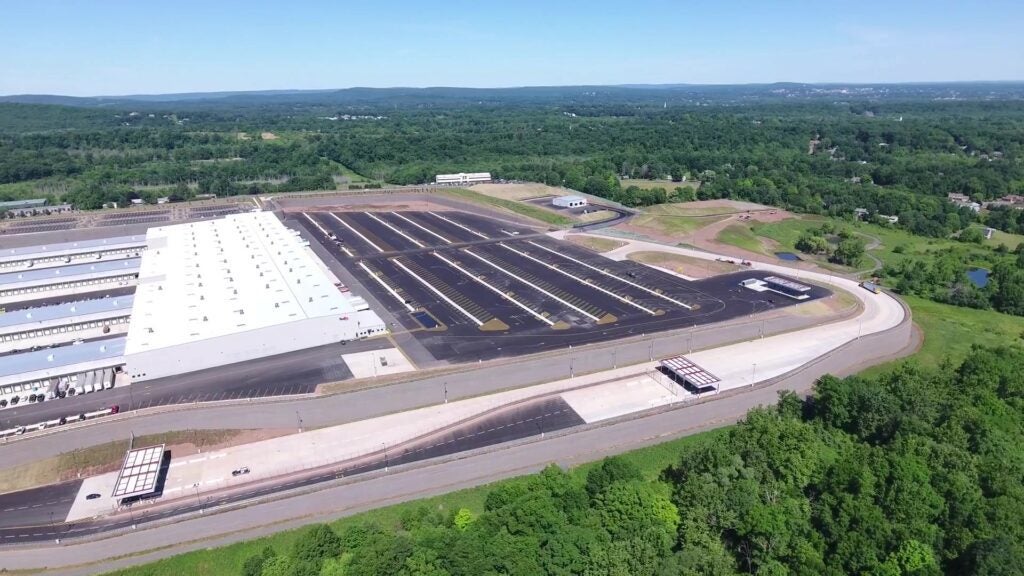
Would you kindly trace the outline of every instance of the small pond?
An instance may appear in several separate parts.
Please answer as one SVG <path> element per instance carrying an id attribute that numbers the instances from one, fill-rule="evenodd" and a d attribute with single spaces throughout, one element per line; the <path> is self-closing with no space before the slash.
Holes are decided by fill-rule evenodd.
<path id="1" fill-rule="evenodd" d="M 982 268 L 972 268 L 967 271 L 967 275 L 969 279 L 976 287 L 981 288 L 985 287 L 988 283 L 989 279 L 989 271 Z"/>
<path id="2" fill-rule="evenodd" d="M 779 259 L 789 261 L 798 261 L 802 260 L 797 254 L 790 252 L 776 252 L 775 254 Z"/>

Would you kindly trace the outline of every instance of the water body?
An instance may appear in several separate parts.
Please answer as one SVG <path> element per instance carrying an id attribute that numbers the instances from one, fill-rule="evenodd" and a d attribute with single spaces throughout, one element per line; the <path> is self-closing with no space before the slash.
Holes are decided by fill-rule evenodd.
<path id="1" fill-rule="evenodd" d="M 978 288 L 983 288 L 989 283 L 989 271 L 982 268 L 972 268 L 967 271 L 967 275 L 970 281 Z"/>
<path id="2" fill-rule="evenodd" d="M 775 254 L 779 259 L 787 261 L 799 261 L 803 260 L 796 254 L 791 252 L 776 252 Z"/>

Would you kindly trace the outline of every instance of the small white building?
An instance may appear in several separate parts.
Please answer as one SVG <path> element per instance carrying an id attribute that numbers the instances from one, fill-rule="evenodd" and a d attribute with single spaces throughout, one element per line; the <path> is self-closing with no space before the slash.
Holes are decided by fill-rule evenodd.
<path id="1" fill-rule="evenodd" d="M 458 186 L 470 186 L 476 184 L 490 183 L 492 179 L 490 172 L 483 172 L 480 173 L 437 174 L 435 178 L 435 183 L 439 185 Z"/>
<path id="2" fill-rule="evenodd" d="M 588 203 L 586 198 L 575 195 L 567 195 L 554 198 L 552 202 L 553 205 L 560 208 L 574 208 L 587 206 Z"/>

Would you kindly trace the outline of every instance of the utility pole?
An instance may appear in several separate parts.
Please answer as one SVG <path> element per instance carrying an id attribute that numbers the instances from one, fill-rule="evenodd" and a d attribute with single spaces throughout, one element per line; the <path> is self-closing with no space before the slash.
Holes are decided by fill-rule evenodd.
<path id="1" fill-rule="evenodd" d="M 297 419 L 298 429 L 300 433 L 303 431 L 303 422 L 299 413 L 300 412 L 296 410 L 295 414 Z"/>
<path id="2" fill-rule="evenodd" d="M 387 451 L 387 447 L 386 443 L 382 443 L 383 449 L 385 467 L 385 471 L 386 473 L 389 469 L 389 465 Z"/>
<path id="3" fill-rule="evenodd" d="M 448 402 L 448 397 L 447 382 L 444 382 L 444 403 L 447 404 Z"/>

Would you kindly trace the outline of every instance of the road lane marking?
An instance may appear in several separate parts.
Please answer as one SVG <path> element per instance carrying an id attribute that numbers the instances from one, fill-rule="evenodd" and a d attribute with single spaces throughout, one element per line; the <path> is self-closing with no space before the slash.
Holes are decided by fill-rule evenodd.
<path id="1" fill-rule="evenodd" d="M 463 249 L 463 252 L 478 259 L 491 267 L 512 277 L 521 282 L 530 286 L 562 304 L 575 310 L 596 322 L 599 318 L 566 301 L 565 300 L 509 271 L 502 268 L 479 255 L 470 251 L 469 249 Z"/>
<path id="2" fill-rule="evenodd" d="M 332 212 L 331 215 L 333 217 L 353 233 L 379 252 L 383 253 L 385 251 L 382 249 L 367 238 L 361 233 L 343 220 L 337 215 Z"/>
<path id="3" fill-rule="evenodd" d="M 424 279 L 417 275 L 398 260 L 391 261 L 431 291 L 471 320 L 478 326 L 481 326 L 485 323 L 457 304 Z"/>
<path id="4" fill-rule="evenodd" d="M 420 248 L 426 247 L 425 245 L 389 223 L 378 217 L 371 212 L 365 212 L 365 214 L 379 223 L 387 227 L 415 245 Z"/>
<path id="5" fill-rule="evenodd" d="M 607 276 L 611 277 L 649 293 L 655 296 L 674 303 L 691 311 L 692 307 L 671 297 L 620 277 L 607 271 L 561 253 L 529 240 L 527 242 L 532 245 L 563 258 L 570 260 Z"/>
<path id="6" fill-rule="evenodd" d="M 376 273 L 366 266 L 365 262 L 359 262 L 359 266 L 363 268 L 365 272 L 373 278 L 402 305 L 410 312 L 414 312 L 416 310 L 402 298 L 399 294 L 380 278 L 378 277 Z"/>
<path id="7" fill-rule="evenodd" d="M 471 272 L 463 268 L 453 261 L 449 260 L 435 251 L 433 255 L 470 278 L 522 309 L 529 313 L 539 320 L 553 327 L 554 322 L 517 300 L 481 279 Z"/>
<path id="8" fill-rule="evenodd" d="M 390 212 L 390 214 L 398 217 L 428 233 L 438 238 L 449 245 L 452 241 L 437 233 L 430 229 L 425 227 L 401 214 L 397 212 Z"/>
<path id="9" fill-rule="evenodd" d="M 627 304 L 635 307 L 652 315 L 656 315 L 656 312 L 644 306 L 601 287 L 594 283 L 585 280 L 567 272 L 557 267 L 502 243 L 498 243 L 503 247 L 521 256 L 544 266 L 576 281 L 590 287 L 602 292 Z"/>
<path id="10" fill-rule="evenodd" d="M 484 239 L 490 239 L 489 237 L 479 232 L 461 224 L 457 222 L 447 218 L 433 212 L 426 212 L 440 219 L 458 227 L 466 231 L 476 235 Z"/>

